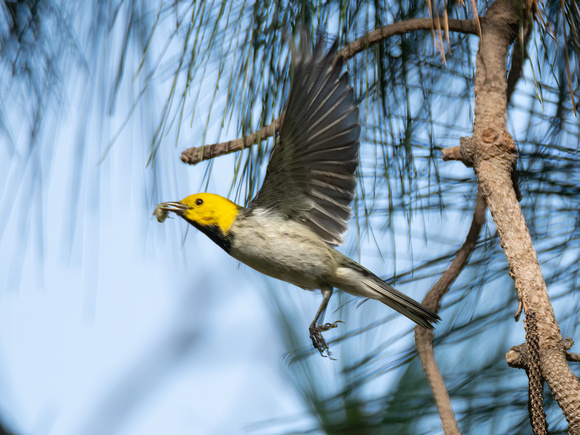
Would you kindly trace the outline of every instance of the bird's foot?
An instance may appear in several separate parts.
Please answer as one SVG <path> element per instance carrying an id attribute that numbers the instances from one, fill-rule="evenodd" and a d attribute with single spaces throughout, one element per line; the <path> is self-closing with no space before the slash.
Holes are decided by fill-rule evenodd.
<path id="1" fill-rule="evenodd" d="M 338 327 L 338 323 L 344 323 L 340 320 L 333 323 L 320 324 L 320 325 L 311 324 L 309 328 L 310 335 L 314 348 L 318 350 L 323 357 L 328 357 L 333 360 L 332 355 L 327 344 L 323 338 L 322 333 L 331 329 Z"/>

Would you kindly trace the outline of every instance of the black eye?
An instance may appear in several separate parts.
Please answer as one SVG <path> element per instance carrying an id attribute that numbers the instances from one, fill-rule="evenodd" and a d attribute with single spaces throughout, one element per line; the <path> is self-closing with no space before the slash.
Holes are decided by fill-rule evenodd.
<path id="1" fill-rule="evenodd" d="M 203 200 L 199 198 L 197 200 L 196 198 L 195 204 L 199 206 L 203 204 Z"/>

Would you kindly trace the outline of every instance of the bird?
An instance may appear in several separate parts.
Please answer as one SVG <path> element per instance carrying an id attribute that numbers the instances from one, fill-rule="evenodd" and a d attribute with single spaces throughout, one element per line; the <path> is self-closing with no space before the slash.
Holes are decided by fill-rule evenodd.
<path id="1" fill-rule="evenodd" d="M 160 203 L 154 212 L 161 223 L 170 211 L 182 218 L 207 236 L 229 255 L 259 272 L 308 290 L 321 290 L 322 300 L 309 329 L 310 339 L 322 356 L 332 356 L 322 333 L 338 326 L 338 322 L 324 323 L 324 316 L 334 288 L 359 297 L 378 300 L 424 328 L 432 330 L 440 317 L 389 284 L 367 269 L 334 248 L 343 243 L 356 186 L 355 172 L 359 163 L 359 139 L 361 128 L 353 90 L 349 83 L 348 71 L 342 72 L 345 60 L 337 51 L 337 40 L 327 52 L 323 38 L 319 37 L 312 51 L 308 37 L 302 37 L 298 53 L 293 49 L 293 75 L 286 104 L 282 112 L 281 125 L 271 153 L 263 183 L 256 196 L 244 207 L 216 194 L 203 192 L 191 195 L 182 200 Z"/>

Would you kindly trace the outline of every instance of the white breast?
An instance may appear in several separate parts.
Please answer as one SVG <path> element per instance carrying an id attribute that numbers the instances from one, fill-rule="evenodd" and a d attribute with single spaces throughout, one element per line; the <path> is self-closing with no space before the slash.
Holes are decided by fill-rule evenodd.
<path id="1" fill-rule="evenodd" d="M 326 282 L 336 268 L 332 253 L 333 249 L 323 241 L 307 227 L 296 221 L 288 219 L 262 209 L 254 211 L 249 215 L 235 221 L 230 230 L 234 234 L 230 255 L 247 265 L 262 273 L 291 283 L 306 289 L 313 289 L 320 288 L 321 283 Z"/>

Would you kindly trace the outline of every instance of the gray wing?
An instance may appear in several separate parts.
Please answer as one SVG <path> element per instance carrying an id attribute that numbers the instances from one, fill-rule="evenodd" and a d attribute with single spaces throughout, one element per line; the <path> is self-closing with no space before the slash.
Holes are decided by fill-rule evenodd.
<path id="1" fill-rule="evenodd" d="M 294 66 L 294 74 L 279 136 L 274 147 L 262 187 L 250 204 L 250 208 L 267 208 L 304 223 L 329 244 L 336 245 L 343 243 L 342 234 L 347 230 L 347 222 L 351 213 L 350 206 L 356 185 L 355 171 L 359 163 L 358 154 L 360 129 L 358 108 L 354 104 L 353 90 L 349 85 L 348 73 L 340 74 L 345 60 L 340 56 L 336 56 L 336 42 L 328 53 L 324 53 L 324 44 L 319 39 L 312 54 L 307 46 L 307 38 L 302 37 L 300 52 Z"/>

